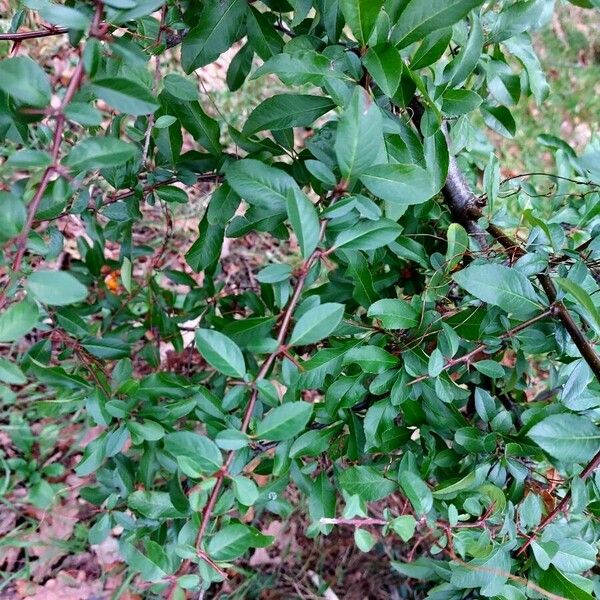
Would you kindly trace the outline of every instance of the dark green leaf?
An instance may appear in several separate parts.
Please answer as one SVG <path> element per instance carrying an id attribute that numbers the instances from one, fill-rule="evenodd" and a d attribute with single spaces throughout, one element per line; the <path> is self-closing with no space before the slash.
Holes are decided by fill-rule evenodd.
<path id="1" fill-rule="evenodd" d="M 383 4 L 384 0 L 340 0 L 340 7 L 346 22 L 361 45 L 366 45 L 376 25 L 377 19 Z"/>
<path id="2" fill-rule="evenodd" d="M 189 73 L 214 61 L 225 51 L 229 49 L 233 43 L 243 35 L 247 8 L 247 0 L 210 0 L 202 4 L 203 8 L 198 18 L 197 25 L 191 29 L 184 39 L 182 46 L 182 65 L 185 71 Z"/>
<path id="3" fill-rule="evenodd" d="M 310 126 L 316 119 L 336 106 L 328 97 L 298 94 L 280 94 L 268 98 L 255 108 L 246 121 L 242 133 L 247 136 L 266 130 L 276 131 L 292 127 Z"/>
<path id="4" fill-rule="evenodd" d="M 136 150 L 135 146 L 113 137 L 94 137 L 85 139 L 77 144 L 70 152 L 63 163 L 76 173 L 80 173 L 85 171 L 120 166 L 135 156 Z"/>
<path id="5" fill-rule="evenodd" d="M 391 494 L 397 489 L 397 485 L 392 481 L 379 474 L 374 468 L 366 466 L 356 466 L 345 469 L 340 475 L 339 480 L 340 484 L 345 491 L 352 495 L 358 495 L 362 501 L 373 501 L 380 500 Z"/>
<path id="6" fill-rule="evenodd" d="M 200 352 L 207 362 L 215 368 L 228 376 L 242 378 L 245 376 L 246 370 L 244 358 L 240 349 L 232 340 L 218 331 L 205 329 L 198 329 L 195 334 L 196 344 Z"/>
<path id="7" fill-rule="evenodd" d="M 226 172 L 228 183 L 238 195 L 249 203 L 273 212 L 282 212 L 286 210 L 288 193 L 299 188 L 293 178 L 280 169 L 265 164 L 259 161 L 251 159 L 244 159 L 230 164 Z"/>
<path id="8" fill-rule="evenodd" d="M 118 110 L 133 115 L 142 115 L 152 113 L 158 108 L 158 103 L 149 90 L 136 82 L 125 78 L 112 77 L 110 78 L 96 80 L 89 86 L 95 95 L 104 100 L 113 107 Z"/>
<path id="9" fill-rule="evenodd" d="M 38 322 L 39 318 L 39 311 L 37 305 L 28 298 L 22 301 L 11 305 L 0 314 L 0 342 L 10 342 L 18 340 L 34 328 Z"/>
<path id="10" fill-rule="evenodd" d="M 381 219 L 374 221 L 360 221 L 348 229 L 339 233 L 333 244 L 335 248 L 348 250 L 352 249 L 359 250 L 367 250 L 380 248 L 396 239 L 402 233 L 402 228 L 396 223 L 388 219 Z"/>
<path id="11" fill-rule="evenodd" d="M 87 288 L 77 279 L 69 273 L 64 271 L 42 270 L 38 270 L 31 274 L 27 281 L 27 286 L 31 293 L 41 302 L 45 304 L 58 306 L 71 304 L 82 302 L 87 298 L 88 292 Z"/>
<path id="12" fill-rule="evenodd" d="M 163 439 L 165 449 L 177 459 L 186 459 L 186 464 L 179 463 L 182 470 L 184 466 L 191 467 L 201 473 L 209 475 L 215 473 L 221 468 L 223 461 L 221 452 L 215 443 L 206 437 L 190 431 L 178 431 L 166 435 Z"/>
<path id="13" fill-rule="evenodd" d="M 258 425 L 256 432 L 256 438 L 263 440 L 280 441 L 289 439 L 297 435 L 304 430 L 312 415 L 313 407 L 311 404 L 304 402 L 288 402 L 271 410 Z"/>
<path id="14" fill-rule="evenodd" d="M 428 200 L 437 192 L 429 175 L 423 168 L 414 164 L 380 164 L 369 169 L 361 175 L 360 179 L 370 192 L 376 196 L 391 203 L 405 206 L 422 203 Z"/>
<path id="15" fill-rule="evenodd" d="M 521 273 L 515 269 L 499 264 L 488 264 L 486 265 L 472 265 L 454 274 L 453 279 L 463 288 L 477 298 L 489 304 L 495 305 L 518 317 L 525 317 L 529 316 L 542 308 L 541 303 L 530 281 Z"/>
<path id="16" fill-rule="evenodd" d="M 37 107 L 44 107 L 50 103 L 51 93 L 50 81 L 47 75 L 40 66 L 29 57 L 17 56 L 16 57 L 4 58 L 0 61 L 0 89 L 22 103 Z"/>
<path id="17" fill-rule="evenodd" d="M 225 526 L 210 539 L 207 546 L 207 551 L 212 558 L 217 561 L 230 561 L 242 555 L 250 548 L 265 547 L 271 544 L 273 537 L 264 535 L 254 528 L 240 523 L 234 523 Z"/>
<path id="18" fill-rule="evenodd" d="M 471 10 L 483 4 L 483 0 L 447 0 L 443 2 L 436 0 L 408 0 L 405 4 L 397 24 L 393 31 L 393 40 L 398 48 L 403 48 L 437 30 L 448 27 L 467 16 Z"/>
<path id="19" fill-rule="evenodd" d="M 380 160 L 385 159 L 385 150 L 383 138 L 383 130 L 381 113 L 378 107 L 361 87 L 356 87 L 348 106 L 338 123 L 335 144 L 335 150 L 338 164 L 343 177 L 347 179 L 358 176 Z"/>
<path id="20" fill-rule="evenodd" d="M 304 259 L 308 258 L 318 245 L 320 237 L 320 224 L 316 209 L 313 204 L 304 193 L 296 188 L 292 188 L 288 193 L 287 198 L 287 211 L 290 222 L 298 240 Z"/>
<path id="21" fill-rule="evenodd" d="M 554 458 L 567 464 L 576 463 L 583 464 L 590 460 L 600 449 L 600 429 L 586 417 L 573 414 L 557 414 L 548 417 L 533 426 L 527 434 L 534 442 Z"/>
<path id="22" fill-rule="evenodd" d="M 291 345 L 305 345 L 315 343 L 328 336 L 334 331 L 341 321 L 344 311 L 344 305 L 336 303 L 325 303 L 309 310 L 299 318 L 293 329 L 289 343 Z"/>

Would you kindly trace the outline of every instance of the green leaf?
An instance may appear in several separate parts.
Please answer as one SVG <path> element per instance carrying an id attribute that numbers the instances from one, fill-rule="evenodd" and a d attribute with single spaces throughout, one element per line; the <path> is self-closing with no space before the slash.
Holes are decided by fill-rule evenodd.
<path id="1" fill-rule="evenodd" d="M 452 585 L 460 589 L 471 588 L 481 588 L 481 595 L 486 597 L 493 596 L 502 596 L 502 591 L 510 573 L 511 567 L 511 560 L 509 554 L 500 547 L 481 558 L 477 558 L 468 562 L 468 567 L 451 563 L 452 576 L 451 581 Z"/>
<path id="2" fill-rule="evenodd" d="M 146 556 L 130 543 L 121 538 L 119 542 L 119 552 L 130 568 L 140 573 L 141 577 L 146 581 L 159 581 L 166 577 L 167 573 L 155 562 Z"/>
<path id="3" fill-rule="evenodd" d="M 65 26 L 74 29 L 83 31 L 88 29 L 90 22 L 89 17 L 82 12 L 73 8 L 56 4 L 46 4 L 39 9 L 40 15 L 47 21 L 52 24 L 60 26 Z"/>
<path id="4" fill-rule="evenodd" d="M 498 264 L 487 264 L 485 265 L 472 265 L 452 275 L 455 282 L 469 293 L 482 301 L 499 307 L 517 317 L 528 317 L 542 308 L 541 302 L 532 285 L 525 275 L 513 268 Z"/>
<path id="5" fill-rule="evenodd" d="M 445 51 L 452 37 L 452 28 L 445 28 L 434 32 L 425 37 L 413 55 L 410 65 L 410 69 L 414 71 L 428 66 L 439 60 Z"/>
<path id="6" fill-rule="evenodd" d="M 349 79 L 341 70 L 335 70 L 335 61 L 312 50 L 304 50 L 291 53 L 281 53 L 269 59 L 254 72 L 252 79 L 256 79 L 270 73 L 275 74 L 285 85 L 302 85 L 306 84 L 321 85 L 327 78 L 340 79 Z"/>
<path id="7" fill-rule="evenodd" d="M 375 27 L 378 17 L 383 5 L 384 0 L 340 0 L 340 7 L 346 22 L 361 45 L 366 45 Z"/>
<path id="8" fill-rule="evenodd" d="M 135 81 L 128 79 L 116 77 L 95 80 L 89 87 L 94 94 L 106 102 L 114 108 L 122 112 L 133 115 L 143 115 L 152 113 L 159 107 L 158 103 L 149 90 Z"/>
<path id="9" fill-rule="evenodd" d="M 364 65 L 371 76 L 384 94 L 390 98 L 394 96 L 399 86 L 404 67 L 402 58 L 398 50 L 393 46 L 388 43 L 371 47 L 362 59 Z"/>
<path id="10" fill-rule="evenodd" d="M 583 464 L 590 460 L 600 449 L 600 429 L 591 421 L 585 417 L 573 414 L 558 414 L 549 416 L 532 427 L 527 434 L 534 442 L 554 458 L 567 464 L 574 463 Z"/>
<path id="11" fill-rule="evenodd" d="M 223 466 L 223 461 L 221 452 L 215 443 L 206 437 L 190 431 L 180 431 L 166 434 L 163 439 L 165 449 L 177 459 L 183 458 L 188 459 L 188 464 L 201 473 L 210 475 L 218 471 Z"/>
<path id="12" fill-rule="evenodd" d="M 413 537 L 416 527 L 416 519 L 411 515 L 403 515 L 393 519 L 390 523 L 390 526 L 393 531 L 399 535 L 404 542 L 408 542 Z"/>
<path id="13" fill-rule="evenodd" d="M 317 306 L 309 310 L 300 317 L 294 326 L 289 343 L 289 345 L 295 346 L 306 345 L 315 343 L 328 336 L 334 331 L 341 322 L 345 308 L 343 304 L 335 303 L 326 303 Z"/>
<path id="14" fill-rule="evenodd" d="M 405 206 L 422 203 L 428 200 L 439 191 L 434 188 L 431 178 L 426 170 L 416 164 L 381 164 L 370 168 L 360 176 L 360 180 L 371 193 L 378 197 L 391 203 Z"/>
<path id="15" fill-rule="evenodd" d="M 233 58 L 227 71 L 226 81 L 230 91 L 236 91 L 243 85 L 252 67 L 254 52 L 249 43 L 244 44 Z"/>
<path id="16" fill-rule="evenodd" d="M 349 179 L 359 175 L 378 161 L 385 157 L 385 152 L 381 111 L 368 95 L 363 88 L 356 86 L 349 104 L 338 123 L 335 144 L 335 151 L 338 164 L 343 177 Z"/>
<path id="17" fill-rule="evenodd" d="M 215 265 L 221 255 L 224 238 L 224 227 L 220 225 L 214 225 L 209 223 L 206 212 L 199 225 L 198 238 L 185 255 L 186 261 L 195 272 L 200 272 L 210 268 Z"/>
<path id="18" fill-rule="evenodd" d="M 221 156 L 222 148 L 220 141 L 220 127 L 217 121 L 206 114 L 197 100 L 190 101 L 181 99 L 173 94 L 164 92 L 161 96 L 170 112 L 175 115 L 185 130 L 189 132 L 197 142 L 201 144 L 208 152 L 215 156 Z"/>
<path id="19" fill-rule="evenodd" d="M 467 253 L 469 249 L 469 237 L 467 232 L 462 225 L 455 223 L 451 223 L 447 230 L 447 240 L 448 244 L 446 253 L 447 269 L 449 271 L 453 270 L 461 261 L 465 253 Z"/>
<path id="20" fill-rule="evenodd" d="M 9 193 L 4 192 L 0 192 L 0 203 L 2 207 L 2 218 L 0 221 L 0 242 L 7 242 L 19 235 L 25 225 L 27 218 L 27 210 L 22 200 Z"/>
<path id="21" fill-rule="evenodd" d="M 69 273 L 64 271 L 44 270 L 37 270 L 28 277 L 27 283 L 27 287 L 32 294 L 41 302 L 45 304 L 59 306 L 82 302 L 87 298 L 88 292 L 87 288 L 77 279 Z"/>
<path id="22" fill-rule="evenodd" d="M 50 165 L 52 161 L 51 157 L 48 153 L 43 151 L 26 148 L 13 153 L 7 160 L 5 165 L 17 168 L 46 167 Z"/>
<path id="23" fill-rule="evenodd" d="M 485 124 L 498 133 L 508 138 L 512 138 L 516 132 L 516 123 L 509 109 L 504 106 L 496 106 L 486 103 L 482 105 L 481 110 Z"/>
<path id="24" fill-rule="evenodd" d="M 292 269 L 290 265 L 284 264 L 270 264 L 261 269 L 256 277 L 259 282 L 267 284 L 272 284 L 286 281 L 292 276 Z"/>
<path id="25" fill-rule="evenodd" d="M 11 305 L 0 314 L 0 342 L 12 342 L 20 339 L 38 324 L 39 316 L 39 311 L 37 306 L 31 299 L 26 299 L 22 301 Z"/>
<path id="26" fill-rule="evenodd" d="M 406 301 L 398 299 L 381 299 L 372 304 L 369 308 L 367 314 L 370 317 L 379 319 L 385 329 L 409 329 L 418 325 L 420 317 L 417 311 Z"/>
<path id="27" fill-rule="evenodd" d="M 21 103 L 35 107 L 45 107 L 50 103 L 51 95 L 51 89 L 49 77 L 40 66 L 29 57 L 17 56 L 18 57 L 3 58 L 0 62 L 0 89 Z"/>
<path id="28" fill-rule="evenodd" d="M 296 188 L 292 188 L 288 193 L 287 198 L 287 211 L 290 222 L 298 240 L 304 258 L 307 259 L 317 247 L 320 237 L 320 224 L 316 208 L 304 193 Z"/>
<path id="29" fill-rule="evenodd" d="M 177 121 L 176 117 L 172 115 L 162 115 L 155 121 L 154 126 L 155 129 L 161 129 L 169 127 Z"/>
<path id="30" fill-rule="evenodd" d="M 243 159 L 233 163 L 227 168 L 226 173 L 228 183 L 238 195 L 252 205 L 275 212 L 285 212 L 287 204 L 287 198 L 290 191 L 298 189 L 297 184 L 292 177 L 280 169 L 265 164 L 257 160 L 249 159 Z"/>
<path id="31" fill-rule="evenodd" d="M 271 544 L 274 538 L 271 536 L 264 535 L 254 528 L 240 523 L 234 523 L 225 526 L 210 539 L 207 545 L 207 550 L 212 559 L 219 561 L 230 561 L 242 555 L 250 548 L 265 547 Z"/>
<path id="32" fill-rule="evenodd" d="M 504 377 L 505 373 L 504 368 L 498 363 L 492 360 L 482 360 L 474 363 L 474 366 L 477 370 L 485 375 L 495 379 Z"/>
<path id="33" fill-rule="evenodd" d="M 442 110 L 445 114 L 453 116 L 459 116 L 471 112 L 480 106 L 482 99 L 477 93 L 471 90 L 458 89 L 454 90 L 446 90 L 442 97 Z"/>
<path id="34" fill-rule="evenodd" d="M 442 2 L 435 0 L 409 0 L 405 4 L 397 24 L 392 33 L 392 38 L 396 46 L 401 49 L 423 38 L 432 32 L 452 25 L 466 16 L 473 9 L 483 4 L 483 0 L 446 0 Z"/>
<path id="35" fill-rule="evenodd" d="M 256 437 L 261 440 L 280 441 L 287 440 L 297 435 L 304 430 L 311 417 L 313 409 L 312 403 L 300 402 L 288 402 L 271 410 L 258 425 L 256 432 Z"/>
<path id="36" fill-rule="evenodd" d="M 92 355 L 104 360 L 113 360 L 128 357 L 130 353 L 130 349 L 129 344 L 118 338 L 114 337 L 108 337 L 98 338 L 90 336 L 83 339 L 82 342 L 83 347 Z"/>
<path id="37" fill-rule="evenodd" d="M 145 441 L 157 441 L 163 438 L 165 434 L 165 430 L 158 422 L 147 420 L 143 422 L 135 421 L 129 421 L 127 424 L 127 428 L 132 435 L 132 440 L 134 444 L 139 444 Z"/>
<path id="38" fill-rule="evenodd" d="M 456 87 L 462 84 L 473 71 L 477 65 L 482 54 L 484 39 L 483 31 L 478 17 L 474 16 L 471 21 L 471 28 L 467 42 L 456 57 L 444 69 L 443 82 L 449 82 L 451 86 Z"/>
<path id="39" fill-rule="evenodd" d="M 195 334 L 196 345 L 203 358 L 213 367 L 226 375 L 232 377 L 243 378 L 247 372 L 243 355 L 239 347 L 233 341 L 223 334 L 214 330 L 202 329 L 198 329 Z"/>
<path id="40" fill-rule="evenodd" d="M 266 99 L 254 109 L 248 118 L 242 130 L 243 135 L 248 136 L 264 130 L 276 131 L 294 127 L 310 126 L 316 119 L 332 109 L 336 105 L 327 97 L 298 94 L 279 94 Z"/>
<path id="41" fill-rule="evenodd" d="M 366 530 L 361 528 L 356 528 L 354 532 L 354 540 L 357 547 L 363 552 L 368 552 L 375 546 L 376 540 L 372 534 Z"/>
<path id="42" fill-rule="evenodd" d="M 248 39 L 249 43 L 258 56 L 264 61 L 280 53 L 283 49 L 284 43 L 282 38 L 272 24 L 265 15 L 250 5 L 246 22 Z"/>
<path id="43" fill-rule="evenodd" d="M 136 147 L 119 139 L 112 137 L 94 137 L 85 139 L 77 144 L 69 153 L 62 163 L 76 173 L 81 173 L 85 171 L 121 166 L 135 156 L 136 152 Z"/>
<path id="44" fill-rule="evenodd" d="M 27 379 L 19 367 L 15 364 L 4 358 L 0 358 L 0 382 L 6 383 L 10 385 L 21 385 L 27 382 Z"/>
<path id="45" fill-rule="evenodd" d="M 184 204 L 188 202 L 188 196 L 186 192 L 180 188 L 173 186 L 168 185 L 166 186 L 161 186 L 156 189 L 155 192 L 158 197 L 166 202 L 174 202 Z"/>
<path id="46" fill-rule="evenodd" d="M 392 368 L 398 365 L 400 361 L 397 357 L 393 355 L 386 350 L 377 346 L 372 345 L 353 348 L 347 352 L 344 358 L 344 364 L 350 364 L 355 363 L 359 365 L 364 372 L 377 374 Z"/>
<path id="47" fill-rule="evenodd" d="M 181 57 L 183 69 L 188 73 L 215 61 L 221 54 L 227 50 L 243 35 L 247 8 L 247 0 L 210 0 L 202 4 L 203 8 L 197 19 L 197 25 L 190 30 L 183 40 Z"/>
<path id="48" fill-rule="evenodd" d="M 225 450 L 238 450 L 247 446 L 250 441 L 248 435 L 238 430 L 232 429 L 226 429 L 218 433 L 215 438 L 216 444 L 221 448 Z"/>
<path id="49" fill-rule="evenodd" d="M 547 571 L 543 572 L 539 580 L 539 585 L 544 589 L 554 594 L 557 594 L 561 597 L 571 600 L 594 600 L 594 596 L 581 588 L 554 567 L 552 565 Z"/>
<path id="50" fill-rule="evenodd" d="M 257 500 L 259 496 L 259 492 L 255 483 L 249 478 L 238 475 L 231 478 L 232 479 L 234 495 L 239 502 L 245 506 L 252 506 Z"/>
<path id="51" fill-rule="evenodd" d="M 584 310 L 590 321 L 597 331 L 600 331 L 600 313 L 593 302 L 589 294 L 579 285 L 573 281 L 562 277 L 558 277 L 553 280 L 558 284 L 558 286 L 569 293 L 574 297 Z"/>
<path id="52" fill-rule="evenodd" d="M 411 471 L 405 470 L 399 474 L 399 482 L 402 489 L 408 499 L 411 503 L 415 511 L 418 515 L 427 514 L 431 509 L 433 505 L 433 497 L 430 489 L 420 477 Z"/>
<path id="53" fill-rule="evenodd" d="M 339 482 L 341 486 L 348 494 L 357 495 L 364 501 L 375 501 L 380 500 L 393 493 L 397 489 L 397 485 L 392 481 L 379 474 L 374 468 L 367 466 L 354 466 L 344 470 L 339 476 Z"/>
<path id="54" fill-rule="evenodd" d="M 127 504 L 130 509 L 150 519 L 158 519 L 181 518 L 183 515 L 173 505 L 167 492 L 149 491 L 144 491 L 138 490 L 129 495 L 127 499 Z"/>
<path id="55" fill-rule="evenodd" d="M 566 538 L 558 541 L 558 550 L 551 560 L 552 564 L 558 569 L 563 572 L 570 573 L 581 573 L 593 568 L 596 564 L 596 558 L 597 550 L 590 544 L 583 540 Z"/>
<path id="56" fill-rule="evenodd" d="M 372 250 L 383 247 L 396 239 L 402 232 L 402 228 L 395 222 L 384 218 L 374 221 L 360 221 L 356 224 L 338 234 L 333 244 L 333 248 L 349 250 Z"/>
<path id="57" fill-rule="evenodd" d="M 538 0 L 527 0 L 517 3 L 505 6 L 495 21 L 494 26 L 487 40 L 491 43 L 498 43 L 530 29 L 534 29 L 539 26 L 543 13 L 547 9 L 547 5 L 544 1 Z"/>

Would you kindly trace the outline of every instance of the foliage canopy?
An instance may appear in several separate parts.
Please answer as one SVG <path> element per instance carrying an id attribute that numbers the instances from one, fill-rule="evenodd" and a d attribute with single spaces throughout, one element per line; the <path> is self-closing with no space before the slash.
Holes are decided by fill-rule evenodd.
<path id="1" fill-rule="evenodd" d="M 223 580 L 229 564 L 273 540 L 261 532 L 261 515 L 288 517 L 295 508 L 285 491 L 292 485 L 300 492 L 311 537 L 330 534 L 334 527 L 354 527 L 357 547 L 368 552 L 379 538 L 393 539 L 392 564 L 402 575 L 420 581 L 429 598 L 594 598 L 600 592 L 600 580 L 594 572 L 600 534 L 600 427 L 599 288 L 596 268 L 600 254 L 600 142 L 578 155 L 565 140 L 542 134 L 538 143 L 554 157 L 554 172 L 501 179 L 499 162 L 485 142 L 485 129 L 510 138 L 518 127 L 510 108 L 530 94 L 542 106 L 550 90 L 531 42 L 531 32 L 552 17 L 553 0 L 201 0 L 75 0 L 62 4 L 25 1 L 12 18 L 0 66 L 0 137 L 5 143 L 0 228 L 4 281 L 0 296 L 0 379 L 9 398 L 12 385 L 51 390 L 50 417 L 81 410 L 100 433 L 84 449 L 75 473 L 90 480 L 81 495 L 99 509 L 88 540 L 97 545 L 118 525 L 121 556 L 152 592 L 175 598 Z M 161 205 L 168 223 L 200 181 L 215 187 L 181 269 L 164 267 L 168 238 L 152 247 L 135 240 L 149 208 Z M 230 91 L 241 93 L 249 77 L 278 90 L 257 105 L 238 129 L 214 110 L 192 75 L 235 47 L 226 78 Z M 269 256 L 246 289 L 232 289 L 222 274 L 221 258 L 225 240 L 257 234 L 286 248 L 287 261 Z M 27 55 L 30 38 L 64 35 L 73 69 L 65 79 Z M 167 342 L 179 354 L 192 344 L 199 356 L 191 370 L 166 368 L 160 349 Z M 59 489 L 41 474 L 35 485 L 38 501 L 51 506 Z M 61 224 L 70 218 L 82 223 L 84 232 L 66 252 Z M 18 29 L 33 14 L 47 26 L 28 35 Z M 599 0 L 577 1 L 596 11 Z M 18 442 L 17 416 L 9 429 Z"/>

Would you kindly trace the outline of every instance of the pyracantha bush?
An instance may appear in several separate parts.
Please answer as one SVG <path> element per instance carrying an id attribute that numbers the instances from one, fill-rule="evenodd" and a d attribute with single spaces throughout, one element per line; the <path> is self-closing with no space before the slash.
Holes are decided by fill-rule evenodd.
<path id="1" fill-rule="evenodd" d="M 539 150 L 553 155 L 551 172 L 501 177 L 501 167 L 485 136 L 488 129 L 508 138 L 518 129 L 510 108 L 530 94 L 542 106 L 550 90 L 532 45 L 531 32 L 552 18 L 553 0 L 117 0 L 23 1 L 6 22 L 0 65 L 0 133 L 3 143 L 0 237 L 3 245 L 0 332 L 0 379 L 6 384 L 50 393 L 49 417 L 81 412 L 98 434 L 83 450 L 75 473 L 88 481 L 80 495 L 97 508 L 88 541 L 97 545 L 118 525 L 120 554 L 151 592 L 176 598 L 224 580 L 229 564 L 273 540 L 260 529 L 268 512 L 286 519 L 297 507 L 306 511 L 308 537 L 327 535 L 336 527 L 354 527 L 356 545 L 365 552 L 384 539 L 394 568 L 437 599 L 474 597 L 590 599 L 599 595 L 600 580 L 594 570 L 599 539 L 600 385 L 600 297 L 595 268 L 600 258 L 600 145 L 596 140 L 579 156 L 567 142 L 540 131 Z M 213 105 L 194 77 L 231 48 L 234 54 L 226 73 L 227 88 L 241 97 L 252 79 L 262 81 L 264 97 L 240 125 Z M 244 285 L 233 285 L 223 271 L 224 244 L 242 237 L 257 246 L 262 265 L 248 267 Z M 212 192 L 206 210 L 193 203 L 200 224 L 189 241 L 172 221 L 200 183 Z M 60 74 L 52 56 L 28 52 L 36 38 L 62 37 Z M 163 210 L 167 233 L 138 241 L 150 210 Z M 186 246 L 185 264 L 166 264 L 172 236 Z M 36 493 L 61 494 L 42 474 Z M 77 239 L 66 245 L 65 223 L 79 223 Z M 167 343 L 180 363 L 162 356 Z M 299 492 L 299 506 L 291 504 L 290 487 Z M 593 11 L 599 0 L 579 0 Z"/>

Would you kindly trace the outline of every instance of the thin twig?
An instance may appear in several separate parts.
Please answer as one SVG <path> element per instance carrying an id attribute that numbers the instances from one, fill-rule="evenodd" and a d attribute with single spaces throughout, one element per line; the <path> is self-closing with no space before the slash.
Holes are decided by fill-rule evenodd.
<path id="1" fill-rule="evenodd" d="M 47 29 L 25 32 L 4 33 L 0 33 L 0 41 L 10 41 L 17 42 L 30 39 L 48 37 L 68 33 L 68 28 L 62 27 L 53 27 L 49 26 Z"/>
<path id="2" fill-rule="evenodd" d="M 546 515 L 546 516 L 535 529 L 517 552 L 517 556 L 522 555 L 530 545 L 548 524 L 554 520 L 559 513 L 565 510 L 570 502 L 572 495 L 571 489 L 569 489 L 565 495 L 552 511 Z M 580 479 L 584 481 L 600 466 L 600 452 L 599 450 L 589 462 L 579 476 Z"/>
<path id="3" fill-rule="evenodd" d="M 252 392 L 244 413 L 242 424 L 240 430 L 244 433 L 248 430 L 258 397 L 258 388 L 255 383 L 266 376 L 278 356 L 284 355 L 287 349 L 285 344 L 292 320 L 293 315 L 301 296 L 308 274 L 315 263 L 321 256 L 322 252 L 318 247 L 305 261 L 299 271 L 299 275 L 291 298 L 283 315 L 277 338 L 277 348 L 266 358 L 254 379 Z M 202 558 L 205 554 L 202 548 L 202 544 L 224 480 L 227 476 L 237 451 L 230 451 L 223 466 L 215 475 L 216 480 L 202 514 L 201 522 L 195 544 L 198 555 Z M 179 575 L 185 573 L 192 562 L 187 560 L 182 563 L 177 573 Z M 320 230 L 319 239 L 323 238 L 327 224 L 327 220 L 322 220 Z M 166 597 L 173 597 L 176 588 L 173 584 Z M 332 203 L 336 201 L 339 194 L 335 191 L 332 197 Z"/>
<path id="4" fill-rule="evenodd" d="M 51 152 L 52 164 L 47 167 L 42 176 L 40 183 L 32 200 L 28 207 L 26 222 L 22 230 L 15 240 L 17 250 L 11 268 L 13 274 L 20 271 L 27 246 L 27 240 L 35 220 L 35 216 L 45 192 L 54 174 L 60 171 L 59 162 L 59 155 L 65 124 L 65 118 L 64 111 L 81 85 L 84 77 L 84 67 L 83 60 L 80 55 L 80 59 L 70 79 L 67 89 L 57 112 Z M 12 283 L 10 277 L 0 293 L 0 310 L 4 307 L 8 299 L 8 292 Z M 96 6 L 96 12 L 91 26 L 91 30 L 97 29 L 101 21 L 103 6 L 99 1 Z"/>
<path id="5" fill-rule="evenodd" d="M 500 339 L 507 339 L 513 337 L 526 328 L 544 319 L 553 314 L 553 309 L 551 308 L 526 321 L 522 322 L 497 337 Z M 479 354 L 485 351 L 489 346 L 484 343 L 480 343 L 477 347 L 461 357 L 450 359 L 443 366 L 442 371 L 446 371 L 457 365 L 468 363 Z M 410 386 L 430 378 L 427 373 L 412 380 L 406 384 Z"/>

